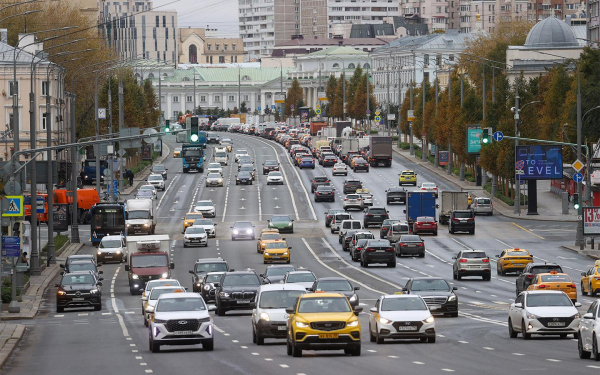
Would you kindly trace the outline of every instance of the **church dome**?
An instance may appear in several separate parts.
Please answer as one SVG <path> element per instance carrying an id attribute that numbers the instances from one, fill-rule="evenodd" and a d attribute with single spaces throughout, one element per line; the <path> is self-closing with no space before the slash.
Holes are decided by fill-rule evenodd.
<path id="1" fill-rule="evenodd" d="M 537 23 L 529 32 L 525 43 L 525 47 L 534 48 L 546 48 L 569 47 L 578 47 L 579 45 L 571 28 L 568 24 L 561 20 L 553 17 L 549 17 Z"/>

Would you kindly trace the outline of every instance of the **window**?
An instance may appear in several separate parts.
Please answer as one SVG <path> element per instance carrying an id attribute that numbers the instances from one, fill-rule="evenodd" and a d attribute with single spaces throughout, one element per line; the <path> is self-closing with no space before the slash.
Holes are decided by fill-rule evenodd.
<path id="1" fill-rule="evenodd" d="M 173 111 L 173 116 L 174 118 L 178 118 L 179 112 L 180 111 Z"/>
<path id="2" fill-rule="evenodd" d="M 424 64 L 427 65 L 429 64 L 429 56 L 430 55 L 426 54 L 424 56 Z"/>
<path id="3" fill-rule="evenodd" d="M 215 95 L 214 100 L 214 102 L 221 102 L 221 98 L 220 95 Z"/>
<path id="4" fill-rule="evenodd" d="M 355 69 L 355 64 L 351 63 L 348 65 L 348 69 Z"/>
<path id="5" fill-rule="evenodd" d="M 225 63 L 225 57 L 223 56 L 219 56 L 219 63 Z"/>
<path id="6" fill-rule="evenodd" d="M 219 51 L 220 47 L 220 44 L 216 44 L 216 51 Z"/>
<path id="7" fill-rule="evenodd" d="M 10 81 L 9 84 L 9 96 L 13 96 L 15 94 L 19 95 L 19 82 L 17 81 Z"/>
<path id="8" fill-rule="evenodd" d="M 232 44 L 232 50 L 235 51 L 236 51 L 237 44 L 236 46 L 236 44 Z"/>
<path id="9" fill-rule="evenodd" d="M 250 101 L 249 100 L 249 95 L 244 95 L 243 98 L 244 102 Z"/>
<path id="10" fill-rule="evenodd" d="M 212 49 L 212 45 L 210 44 L 208 44 L 208 51 L 211 51 Z"/>
<path id="11" fill-rule="evenodd" d="M 156 16 L 156 27 L 159 27 L 160 25 L 160 16 Z"/>
<path id="12" fill-rule="evenodd" d="M 41 130 L 47 130 L 47 124 L 48 114 L 44 112 L 43 114 L 42 112 L 41 126 Z"/>
<path id="13" fill-rule="evenodd" d="M 179 101 L 179 97 L 178 96 L 174 96 L 173 98 L 173 102 L 176 103 L 180 102 Z"/>
<path id="14" fill-rule="evenodd" d="M 200 101 L 202 102 L 206 102 L 206 96 L 200 96 Z"/>
<path id="15" fill-rule="evenodd" d="M 49 81 L 42 81 L 42 96 L 48 96 L 49 94 Z"/>
<path id="16" fill-rule="evenodd" d="M 161 102 L 165 102 L 165 96 L 163 96 L 165 95 L 161 96 Z"/>
<path id="17" fill-rule="evenodd" d="M 299 7 L 295 7 L 295 12 L 299 12 Z"/>
<path id="18" fill-rule="evenodd" d="M 187 96 L 186 99 L 187 102 L 193 102 L 193 96 Z"/>
<path id="19" fill-rule="evenodd" d="M 228 97 L 228 101 L 230 102 L 234 102 L 235 100 L 235 96 L 233 95 L 229 95 Z"/>
<path id="20" fill-rule="evenodd" d="M 163 16 L 163 27 L 166 27 L 166 16 Z"/>
<path id="21" fill-rule="evenodd" d="M 189 46 L 189 63 L 190 63 L 194 64 L 198 62 L 197 57 L 197 47 L 193 44 Z"/>
<path id="22" fill-rule="evenodd" d="M 227 51 L 228 50 L 228 46 L 226 43 L 224 46 L 224 51 Z"/>

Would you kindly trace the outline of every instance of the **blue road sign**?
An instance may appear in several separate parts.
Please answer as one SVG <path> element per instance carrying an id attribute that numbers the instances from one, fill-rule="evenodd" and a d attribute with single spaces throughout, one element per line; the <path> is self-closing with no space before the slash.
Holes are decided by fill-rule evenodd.
<path id="1" fill-rule="evenodd" d="M 39 213 L 44 213 L 45 211 L 45 205 L 44 198 L 42 197 L 37 197 L 36 200 L 36 212 Z"/>
<path id="2" fill-rule="evenodd" d="M 275 105 L 271 105 L 271 108 L 274 109 L 277 107 Z"/>
<path id="3" fill-rule="evenodd" d="M 583 181 L 583 175 L 580 173 L 575 173 L 573 176 L 573 180 L 578 183 Z"/>
<path id="4" fill-rule="evenodd" d="M 7 257 L 20 257 L 20 237 L 16 236 L 2 236 L 2 256 Z"/>
<path id="5" fill-rule="evenodd" d="M 500 131 L 496 131 L 493 135 L 493 137 L 495 141 L 499 141 L 503 140 L 504 136 L 502 132 Z"/>
<path id="6" fill-rule="evenodd" d="M 2 214 L 3 217 L 8 217 L 10 216 L 15 217 L 24 215 L 23 205 L 24 201 L 22 194 L 21 196 L 4 196 L 8 201 L 7 209 Z"/>
<path id="7" fill-rule="evenodd" d="M 261 111 L 262 108 L 260 106 L 256 109 L 259 111 Z"/>

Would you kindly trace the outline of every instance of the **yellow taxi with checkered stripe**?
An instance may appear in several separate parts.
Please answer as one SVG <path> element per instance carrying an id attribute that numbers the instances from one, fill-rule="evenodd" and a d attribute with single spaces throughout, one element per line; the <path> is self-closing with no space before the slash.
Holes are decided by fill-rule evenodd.
<path id="1" fill-rule="evenodd" d="M 586 295 L 595 296 L 600 293 L 600 260 L 596 260 L 593 266 L 588 269 L 588 271 L 582 273 L 581 285 L 581 289 L 582 295 Z"/>
<path id="2" fill-rule="evenodd" d="M 417 175 L 414 171 L 410 170 L 403 170 L 399 175 L 399 185 L 401 186 L 407 184 L 417 186 Z"/>
<path id="3" fill-rule="evenodd" d="M 577 300 L 577 291 L 576 286 L 569 275 L 565 273 L 559 273 L 556 271 L 552 271 L 548 273 L 541 273 L 536 276 L 533 281 L 527 289 L 528 291 L 537 290 L 551 290 L 562 291 L 567 294 L 570 299 L 575 303 Z"/>
<path id="4" fill-rule="evenodd" d="M 361 356 L 361 325 L 358 316 L 362 309 L 361 307 L 352 308 L 348 300 L 343 294 L 335 293 L 308 293 L 299 296 L 294 303 L 293 307 L 285 309 L 288 315 L 287 326 L 287 354 L 296 357 L 302 357 L 302 350 L 344 350 L 345 354 L 350 354 L 354 356 Z"/>
<path id="5" fill-rule="evenodd" d="M 276 262 L 284 262 L 288 264 L 291 262 L 291 251 L 292 247 L 288 245 L 286 241 L 282 240 L 274 240 L 267 243 L 263 253 L 263 260 L 265 264 Z"/>
<path id="6" fill-rule="evenodd" d="M 525 249 L 514 248 L 504 250 L 501 254 L 496 256 L 498 258 L 497 263 L 497 275 L 504 275 L 507 273 L 512 272 L 521 273 L 528 263 L 533 263 L 533 256 Z"/>

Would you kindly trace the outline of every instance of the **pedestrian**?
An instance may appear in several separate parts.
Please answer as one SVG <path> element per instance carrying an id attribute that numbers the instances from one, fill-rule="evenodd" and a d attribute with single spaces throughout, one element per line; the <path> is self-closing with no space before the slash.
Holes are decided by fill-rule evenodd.
<path id="1" fill-rule="evenodd" d="M 129 180 L 129 185 L 132 186 L 133 186 L 133 180 L 134 176 L 133 172 L 129 169 L 127 169 L 126 174 L 127 172 L 127 176 Z"/>
<path id="2" fill-rule="evenodd" d="M 23 252 L 20 258 L 20 263 L 26 264 L 27 265 L 27 269 L 25 273 L 28 274 L 29 274 L 29 259 L 28 254 L 27 252 Z"/>

